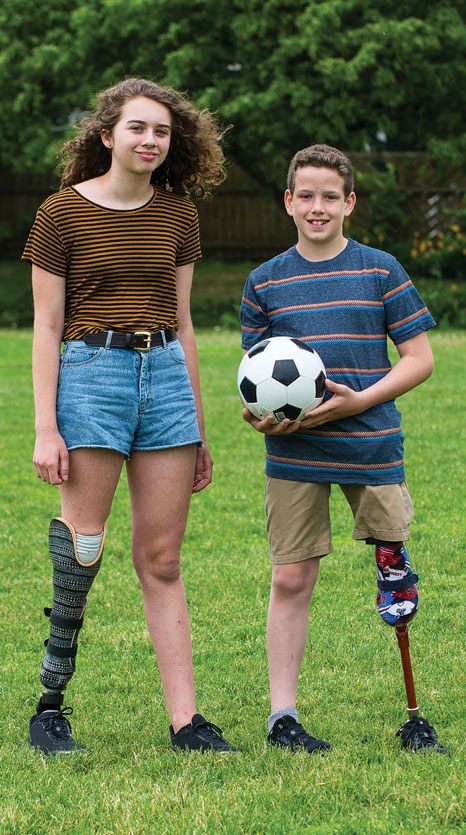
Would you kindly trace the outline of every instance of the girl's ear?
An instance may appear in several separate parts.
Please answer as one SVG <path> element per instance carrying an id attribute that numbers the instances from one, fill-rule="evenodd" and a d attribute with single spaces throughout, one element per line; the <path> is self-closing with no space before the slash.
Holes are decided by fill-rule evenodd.
<path id="1" fill-rule="evenodd" d="M 112 137 L 110 132 L 106 129 L 102 129 L 100 133 L 101 138 L 102 142 L 108 149 L 112 149 Z"/>

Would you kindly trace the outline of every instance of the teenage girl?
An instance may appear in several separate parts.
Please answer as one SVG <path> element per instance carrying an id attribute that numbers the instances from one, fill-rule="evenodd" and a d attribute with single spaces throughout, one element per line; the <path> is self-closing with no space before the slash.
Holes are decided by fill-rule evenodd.
<path id="1" fill-rule="evenodd" d="M 192 492 L 202 491 L 211 481 L 212 459 L 206 442 L 195 341 L 190 314 L 190 292 L 194 262 L 200 257 L 198 214 L 188 195 L 202 197 L 225 178 L 219 131 L 210 113 L 196 110 L 183 95 L 145 80 L 127 79 L 98 95 L 92 113 L 79 124 L 77 137 L 64 145 L 65 166 L 60 189 L 40 206 L 22 258 L 31 262 L 35 310 L 33 370 L 36 417 L 36 439 L 33 461 L 37 477 L 60 488 L 61 516 L 50 523 L 49 545 L 53 568 L 53 607 L 44 611 L 50 617 L 50 636 L 41 670 L 42 694 L 30 724 L 30 742 L 48 754 L 76 750 L 62 695 L 74 671 L 77 642 L 89 590 L 101 562 L 107 520 L 124 461 L 126 465 L 132 512 L 132 557 L 142 590 L 147 625 L 157 658 L 169 717 L 171 748 L 235 750 L 222 736 L 220 729 L 196 712 L 189 618 L 180 567 L 180 552 Z"/>

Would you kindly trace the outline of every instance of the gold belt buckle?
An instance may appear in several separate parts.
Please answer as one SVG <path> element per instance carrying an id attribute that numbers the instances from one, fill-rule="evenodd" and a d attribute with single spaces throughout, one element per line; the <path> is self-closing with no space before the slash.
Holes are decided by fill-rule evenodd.
<path id="1" fill-rule="evenodd" d="M 144 347 L 139 347 L 136 345 L 132 346 L 134 350 L 137 350 L 143 352 L 148 352 L 151 347 L 151 332 L 143 331 L 133 333 L 135 337 L 141 336 L 144 337 L 145 343 Z"/>

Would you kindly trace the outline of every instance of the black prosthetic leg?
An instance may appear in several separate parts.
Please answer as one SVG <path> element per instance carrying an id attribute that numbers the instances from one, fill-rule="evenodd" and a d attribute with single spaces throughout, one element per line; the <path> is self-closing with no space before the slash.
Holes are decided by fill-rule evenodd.
<path id="1" fill-rule="evenodd" d="M 40 679 L 45 688 L 37 707 L 37 711 L 30 721 L 30 743 L 39 747 L 46 753 L 66 753 L 77 747 L 71 736 L 69 723 L 61 708 L 64 699 L 63 692 L 74 673 L 78 642 L 78 635 L 83 623 L 83 617 L 87 601 L 87 595 L 100 568 L 105 536 L 104 528 L 101 545 L 96 557 L 87 563 L 80 559 L 73 526 L 64 519 L 56 518 L 51 521 L 49 533 L 49 548 L 53 566 L 53 606 L 43 610 L 50 619 L 50 637 L 44 642 L 47 649 L 42 665 Z M 72 708 L 66 708 L 68 715 Z"/>

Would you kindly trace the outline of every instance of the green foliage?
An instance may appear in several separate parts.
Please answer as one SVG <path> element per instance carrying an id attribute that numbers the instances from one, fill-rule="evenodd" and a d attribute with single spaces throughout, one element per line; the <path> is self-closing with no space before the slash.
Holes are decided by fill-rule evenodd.
<path id="1" fill-rule="evenodd" d="M 203 332 L 198 341 L 207 431 L 215 463 L 213 484 L 193 500 L 183 551 L 183 573 L 190 611 L 199 709 L 220 725 L 241 751 L 236 757 L 174 755 L 169 749 L 168 724 L 158 672 L 145 625 L 139 585 L 132 566 L 129 501 L 124 476 L 115 496 L 102 568 L 90 595 L 80 642 L 76 675 L 67 692 L 74 735 L 89 748 L 85 756 L 45 759 L 27 747 L 27 725 L 40 691 L 39 671 L 47 625 L 42 608 L 51 603 L 51 564 L 47 552 L 47 522 L 59 512 L 58 490 L 38 482 L 32 469 L 33 421 L 30 370 L 31 336 L 27 331 L 0 331 L 0 368 L 2 411 L 0 490 L 2 498 L 0 614 L 3 622 L 0 649 L 0 831 L 6 835 L 44 835 L 52 830 L 75 835 L 317 835 L 378 835 L 389 832 L 430 835 L 464 832 L 466 824 L 465 745 L 465 614 L 464 505 L 460 488 L 464 471 L 465 429 L 463 408 L 465 333 L 432 333 L 436 372 L 426 383 L 401 398 L 409 484 L 415 507 L 410 554 L 421 577 L 421 609 L 410 627 L 411 654 L 419 705 L 451 752 L 452 758 L 403 754 L 394 733 L 406 718 L 403 678 L 395 636 L 375 612 L 376 585 L 372 549 L 351 541 L 351 514 L 338 488 L 331 492 L 334 553 L 324 559 L 311 607 L 309 637 L 299 684 L 299 711 L 310 731 L 331 741 L 334 750 L 325 758 L 295 755 L 266 746 L 268 699 L 265 635 L 270 576 L 263 504 L 264 441 L 242 421 L 235 380 L 241 353 L 238 334 Z"/>
<path id="2" fill-rule="evenodd" d="M 450 161 L 465 144 L 466 86 L 466 28 L 464 24 L 464 3 L 436 0 L 421 7 L 413 0 L 365 3 L 355 0 L 199 0 L 188 6 L 181 0 L 111 0 L 38 0 L 33 4 L 15 0 L 4 0 L 0 13 L 0 94 L 12 106 L 0 112 L 1 164 L 16 171 L 47 170 L 79 110 L 85 108 L 92 93 L 128 74 L 147 75 L 186 90 L 199 104 L 217 110 L 226 123 L 234 123 L 228 153 L 266 188 L 281 189 L 289 157 L 299 148 L 312 142 L 327 142 L 349 150 L 427 150 Z M 454 107 L 445 107 L 445 101 L 454 101 Z"/>
<path id="3" fill-rule="evenodd" d="M 455 222 L 450 224 L 445 231 L 439 231 L 436 236 L 422 239 L 418 233 L 414 234 L 413 242 L 410 255 L 416 266 L 417 271 L 426 276 L 464 282 L 465 275 L 466 255 L 466 210 L 455 212 Z"/>

